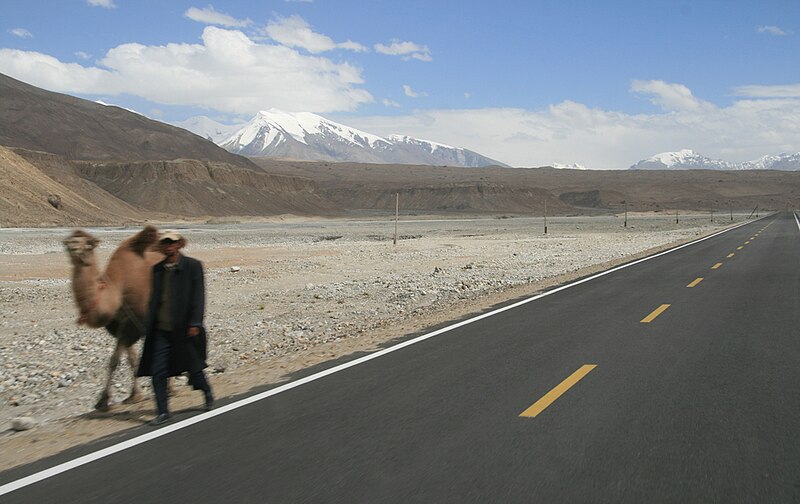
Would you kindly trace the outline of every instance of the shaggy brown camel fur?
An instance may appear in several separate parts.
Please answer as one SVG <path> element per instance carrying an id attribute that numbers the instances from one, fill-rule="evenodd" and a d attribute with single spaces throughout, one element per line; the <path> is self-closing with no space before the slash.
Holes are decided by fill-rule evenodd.
<path id="1" fill-rule="evenodd" d="M 136 378 L 137 358 L 134 344 L 144 335 L 148 304 L 152 285 L 152 267 L 164 257 L 152 248 L 158 238 L 158 230 L 152 226 L 146 226 L 141 232 L 123 241 L 111 256 L 104 272 L 100 271 L 95 253 L 99 240 L 85 231 L 78 229 L 63 241 L 73 265 L 72 287 L 75 301 L 80 313 L 78 323 L 94 328 L 105 327 L 116 340 L 116 345 L 109 362 L 106 385 L 95 407 L 103 412 L 108 410 L 113 375 L 122 357 L 126 354 L 133 374 L 133 385 L 131 395 L 126 399 L 126 403 L 136 402 L 142 399 L 141 389 Z"/>

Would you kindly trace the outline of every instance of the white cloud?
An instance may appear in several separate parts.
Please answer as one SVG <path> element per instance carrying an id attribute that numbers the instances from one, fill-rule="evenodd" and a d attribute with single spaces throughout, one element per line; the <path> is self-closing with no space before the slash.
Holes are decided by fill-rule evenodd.
<path id="1" fill-rule="evenodd" d="M 711 104 L 695 98 L 691 92 L 685 85 L 668 83 L 658 80 L 644 81 L 634 80 L 631 85 L 631 90 L 639 94 L 648 95 L 651 102 L 659 106 L 666 111 L 693 111 L 710 110 L 715 107 Z"/>
<path id="2" fill-rule="evenodd" d="M 348 40 L 348 41 L 336 44 L 337 48 L 347 49 L 356 52 L 368 52 L 369 48 L 359 43 Z"/>
<path id="3" fill-rule="evenodd" d="M 382 100 L 382 104 L 387 107 L 397 108 L 401 108 L 401 104 L 397 102 L 386 98 Z"/>
<path id="4" fill-rule="evenodd" d="M 33 34 L 29 31 L 27 29 L 21 28 L 16 28 L 12 29 L 9 29 L 8 32 L 9 33 L 17 37 L 25 39 L 29 38 L 33 38 Z"/>
<path id="5" fill-rule="evenodd" d="M 359 52 L 364 52 L 368 50 L 365 46 L 349 40 L 342 43 L 336 43 L 328 36 L 314 32 L 309 24 L 300 16 L 295 15 L 288 17 L 277 17 L 268 23 L 265 32 L 270 38 L 283 45 L 290 47 L 298 47 L 313 53 L 319 53 L 339 48 Z"/>
<path id="6" fill-rule="evenodd" d="M 74 53 L 76 56 L 82 59 L 87 60 L 91 58 L 91 55 L 85 52 L 81 51 L 78 51 Z"/>
<path id="7" fill-rule="evenodd" d="M 111 9 L 112 8 L 116 8 L 116 6 L 112 0 L 87 0 L 87 4 L 91 6 L 100 7 Z"/>
<path id="8" fill-rule="evenodd" d="M 360 69 L 348 63 L 335 63 L 326 58 L 305 55 L 287 47 L 255 42 L 239 31 L 208 26 L 204 29 L 201 44 L 169 44 L 161 46 L 147 46 L 139 44 L 124 44 L 109 50 L 98 66 L 89 67 L 63 62 L 45 54 L 11 49 L 0 49 L 0 72 L 40 87 L 61 92 L 112 96 L 127 93 L 161 104 L 198 106 L 222 112 L 247 115 L 268 107 L 319 112 L 355 110 L 360 104 L 374 101 L 370 93 L 358 86 L 363 83 Z"/>
<path id="9" fill-rule="evenodd" d="M 0 49 L 0 72 L 36 86 L 55 91 L 86 94 L 93 93 L 102 93 L 115 94 L 119 92 L 119 87 L 110 72 L 99 68 L 87 68 L 75 63 L 64 63 L 51 56 L 35 52 L 31 52 L 12 49 Z"/>
<path id="10" fill-rule="evenodd" d="M 404 84 L 403 86 L 404 94 L 409 97 L 414 98 L 423 97 L 427 96 L 427 93 L 414 91 L 410 85 Z"/>
<path id="11" fill-rule="evenodd" d="M 244 27 L 254 23 L 249 19 L 239 20 L 227 14 L 216 11 L 212 5 L 209 6 L 203 9 L 192 7 L 185 12 L 183 16 L 195 21 L 210 25 L 215 25 L 227 27 Z"/>
<path id="12" fill-rule="evenodd" d="M 742 86 L 735 89 L 734 93 L 738 96 L 742 96 L 758 98 L 800 98 L 800 84 L 789 84 L 787 85 L 773 85 L 769 86 L 759 85 L 754 85 Z"/>
<path id="13" fill-rule="evenodd" d="M 800 151 L 800 98 L 741 100 L 727 107 L 692 107 L 650 114 L 630 114 L 593 108 L 571 101 L 565 101 L 537 111 L 518 109 L 473 109 L 416 111 L 411 115 L 354 118 L 347 124 L 380 135 L 403 134 L 467 148 L 514 166 L 529 167 L 549 165 L 556 161 L 565 164 L 579 163 L 590 168 L 626 169 L 635 162 L 661 152 L 690 148 L 706 156 L 738 162 L 757 159 L 765 154 Z"/>
<path id="14" fill-rule="evenodd" d="M 395 56 L 400 56 L 404 60 L 416 59 L 422 61 L 432 61 L 431 52 L 427 46 L 420 45 L 413 42 L 407 41 L 402 42 L 394 39 L 390 45 L 379 44 L 375 44 L 374 48 L 378 53 Z"/>
<path id="15" fill-rule="evenodd" d="M 470 99 L 472 95 L 468 92 L 464 92 L 463 95 L 465 99 Z"/>
<path id="16" fill-rule="evenodd" d="M 787 35 L 787 32 L 778 27 L 773 25 L 767 26 L 760 25 L 756 27 L 757 33 L 765 33 L 777 36 L 783 36 Z"/>

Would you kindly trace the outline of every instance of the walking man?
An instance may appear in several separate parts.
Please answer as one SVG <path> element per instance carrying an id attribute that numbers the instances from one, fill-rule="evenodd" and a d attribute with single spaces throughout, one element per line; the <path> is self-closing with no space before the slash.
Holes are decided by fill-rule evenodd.
<path id="1" fill-rule="evenodd" d="M 203 267 L 200 261 L 184 255 L 179 251 L 188 243 L 178 231 L 167 230 L 159 234 L 159 250 L 165 255 L 165 259 L 153 267 L 152 293 L 149 304 L 147 329 L 137 376 L 151 376 L 156 400 L 157 416 L 150 424 L 159 426 L 170 419 L 168 404 L 167 383 L 168 377 L 188 372 L 189 382 L 195 390 L 204 392 L 205 408 L 208 412 L 213 406 L 213 395 L 203 370 L 206 366 L 206 334 L 203 325 L 205 303 Z"/>

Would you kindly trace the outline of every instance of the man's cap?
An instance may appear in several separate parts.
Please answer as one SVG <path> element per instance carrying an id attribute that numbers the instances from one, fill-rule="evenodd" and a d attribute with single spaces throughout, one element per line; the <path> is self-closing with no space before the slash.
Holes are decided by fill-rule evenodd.
<path id="1" fill-rule="evenodd" d="M 165 230 L 159 233 L 159 241 L 167 240 L 176 241 L 174 242 L 180 241 L 183 237 L 178 231 L 174 230 Z"/>

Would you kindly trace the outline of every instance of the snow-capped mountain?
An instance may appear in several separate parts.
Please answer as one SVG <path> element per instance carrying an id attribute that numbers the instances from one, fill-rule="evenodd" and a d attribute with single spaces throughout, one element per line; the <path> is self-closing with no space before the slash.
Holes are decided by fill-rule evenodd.
<path id="1" fill-rule="evenodd" d="M 630 169 L 669 170 L 694 170 L 698 169 L 717 170 L 744 170 L 765 169 L 795 171 L 800 170 L 800 153 L 783 153 L 779 155 L 767 155 L 757 160 L 740 163 L 735 163 L 723 160 L 709 158 L 687 149 L 674 152 L 661 153 L 645 160 L 640 161 L 630 167 Z"/>
<path id="2" fill-rule="evenodd" d="M 778 155 L 767 155 L 757 160 L 743 163 L 736 169 L 766 169 L 792 171 L 800 171 L 800 152 L 795 153 L 782 153 Z"/>
<path id="3" fill-rule="evenodd" d="M 588 170 L 589 168 L 577 163 L 568 164 L 556 163 L 552 163 L 550 166 L 553 168 L 558 169 L 581 170 Z"/>
<path id="4" fill-rule="evenodd" d="M 508 166 L 497 161 L 463 148 L 454 147 L 443 144 L 402 135 L 391 135 L 386 139 L 393 144 L 393 149 L 407 159 L 420 159 L 412 163 L 468 167 L 499 166 Z M 410 161 L 404 163 L 411 163 Z"/>
<path id="5" fill-rule="evenodd" d="M 184 121 L 172 123 L 173 125 L 187 130 L 197 135 L 205 138 L 217 144 L 231 136 L 236 131 L 241 128 L 241 125 L 226 125 L 218 122 L 205 116 L 195 116 Z"/>
<path id="6" fill-rule="evenodd" d="M 219 129 L 211 120 L 201 122 L 191 119 L 181 124 L 176 124 L 202 136 L 211 137 L 216 143 L 230 152 L 253 157 L 271 157 L 319 161 L 439 165 L 477 167 L 504 164 L 468 150 L 406 136 L 394 135 L 385 138 L 334 122 L 312 113 L 291 113 L 274 109 L 258 112 L 253 119 L 233 132 L 223 139 L 215 139 L 205 128 L 213 127 Z"/>
<path id="7" fill-rule="evenodd" d="M 722 160 L 717 160 L 703 156 L 689 149 L 685 149 L 675 152 L 667 152 L 658 154 L 647 159 L 638 162 L 630 167 L 630 169 L 639 169 L 662 170 L 670 169 L 675 170 L 705 169 L 720 170 L 729 170 L 734 168 L 732 164 Z"/>

